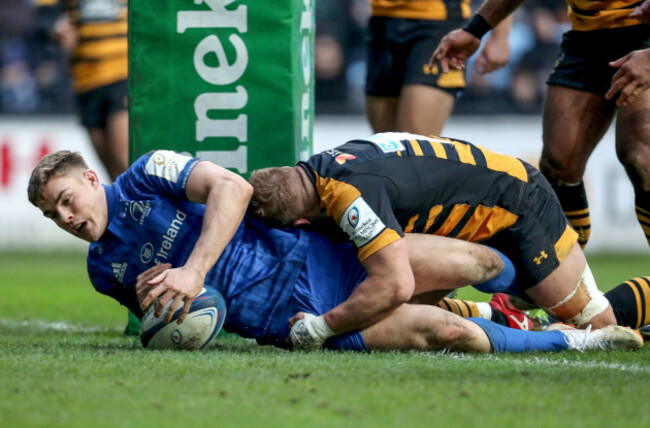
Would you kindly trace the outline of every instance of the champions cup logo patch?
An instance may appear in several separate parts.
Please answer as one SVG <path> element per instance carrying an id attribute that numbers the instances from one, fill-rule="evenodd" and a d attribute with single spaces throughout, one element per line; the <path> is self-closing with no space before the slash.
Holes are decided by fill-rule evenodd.
<path id="1" fill-rule="evenodd" d="M 178 182 L 179 177 L 185 166 L 192 158 L 172 151 L 164 150 L 159 150 L 152 154 L 146 163 L 145 170 L 147 174 L 162 178 L 174 183 Z"/>
<path id="2" fill-rule="evenodd" d="M 385 225 L 377 215 L 368 205 L 362 197 L 359 197 L 348 207 L 341 218 L 339 225 L 343 231 L 348 234 L 357 247 L 361 247 L 371 241 L 376 237 L 385 229 Z"/>
<path id="3" fill-rule="evenodd" d="M 359 221 L 359 212 L 357 208 L 356 207 L 352 207 L 352 208 L 348 213 L 348 221 L 350 225 L 355 229 Z"/>
<path id="4" fill-rule="evenodd" d="M 340 164 L 342 165 L 348 160 L 356 159 L 356 156 L 355 156 L 351 154 L 341 153 L 335 157 L 335 161 Z"/>
<path id="5" fill-rule="evenodd" d="M 154 154 L 151 159 L 152 159 L 153 163 L 157 165 L 163 165 L 165 161 L 165 159 L 164 155 L 159 152 L 155 154 Z"/>

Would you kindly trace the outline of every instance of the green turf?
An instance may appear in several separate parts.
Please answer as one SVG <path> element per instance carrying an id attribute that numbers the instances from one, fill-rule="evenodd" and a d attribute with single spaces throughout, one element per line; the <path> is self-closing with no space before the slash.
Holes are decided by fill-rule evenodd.
<path id="1" fill-rule="evenodd" d="M 309 354 L 285 352 L 231 336 L 220 338 L 216 344 L 203 352 L 150 352 L 142 350 L 137 339 L 122 336 L 127 310 L 93 291 L 86 277 L 82 254 L 34 255 L 0 254 L 0 380 L 0 427 L 53 427 L 185 426 L 246 427 L 446 427 L 638 427 L 650 425 L 650 417 L 645 410 L 645 387 L 650 379 L 650 347 L 638 352 L 605 352 L 511 355 L 465 355 L 421 352 L 363 354 L 326 352 Z M 590 261 L 597 280 L 608 288 L 630 276 L 642 274 L 647 265 L 647 257 L 592 256 Z"/>

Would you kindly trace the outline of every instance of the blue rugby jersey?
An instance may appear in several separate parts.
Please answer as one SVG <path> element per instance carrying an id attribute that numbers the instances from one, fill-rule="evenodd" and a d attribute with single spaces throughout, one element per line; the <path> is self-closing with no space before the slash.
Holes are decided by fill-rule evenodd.
<path id="1" fill-rule="evenodd" d="M 117 300 L 138 315 L 142 315 L 135 293 L 137 275 L 158 263 L 171 263 L 173 267 L 183 266 L 200 234 L 205 206 L 187 200 L 186 189 L 188 177 L 199 160 L 168 151 L 155 151 L 142 156 L 110 186 L 105 186 L 108 206 L 108 227 L 103 236 L 96 242 L 90 245 L 87 262 L 90 279 L 96 290 Z M 265 338 L 265 342 L 283 339 L 287 332 L 288 300 L 305 262 L 310 234 L 297 229 L 278 230 L 269 228 L 246 217 L 215 265 L 206 276 L 206 285 L 212 285 L 221 292 L 228 306 L 224 329 L 246 337 Z"/>

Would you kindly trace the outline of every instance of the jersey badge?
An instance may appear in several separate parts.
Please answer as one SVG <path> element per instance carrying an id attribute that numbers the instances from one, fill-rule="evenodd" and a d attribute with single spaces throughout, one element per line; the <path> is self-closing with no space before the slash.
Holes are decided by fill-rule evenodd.
<path id="1" fill-rule="evenodd" d="M 152 243 L 148 242 L 146 243 L 145 243 L 141 249 L 140 254 L 140 259 L 142 263 L 146 265 L 152 260 L 154 253 L 154 247 Z"/>
<path id="2" fill-rule="evenodd" d="M 115 278 L 121 283 L 123 282 L 124 277 L 128 264 L 129 263 L 124 262 L 122 263 L 113 263 L 111 264 Z"/>
<path id="3" fill-rule="evenodd" d="M 335 158 L 335 160 L 338 164 L 343 165 L 347 160 L 351 160 L 356 159 L 356 156 L 352 155 L 353 154 L 339 153 Z"/>
<path id="4" fill-rule="evenodd" d="M 340 220 L 339 225 L 344 232 L 348 234 L 357 247 L 361 247 L 371 241 L 376 237 L 385 229 L 385 225 L 377 215 L 368 205 L 362 197 L 358 197 L 348 207 Z"/>
<path id="5" fill-rule="evenodd" d="M 405 147 L 400 140 L 402 139 L 403 133 L 378 133 L 380 134 L 375 134 L 369 137 L 367 140 L 377 145 L 384 153 L 388 153 L 400 151 L 404 151 Z"/>
<path id="6" fill-rule="evenodd" d="M 173 183 L 177 182 L 179 177 L 185 166 L 192 158 L 172 151 L 164 150 L 158 150 L 151 155 L 146 164 L 145 169 L 147 174 L 159 177 L 167 180 Z"/>

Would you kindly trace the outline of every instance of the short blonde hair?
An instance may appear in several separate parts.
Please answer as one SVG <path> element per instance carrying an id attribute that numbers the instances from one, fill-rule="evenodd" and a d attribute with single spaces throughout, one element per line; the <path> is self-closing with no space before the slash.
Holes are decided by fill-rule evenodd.
<path id="1" fill-rule="evenodd" d="M 254 190 L 250 206 L 251 213 L 266 223 L 275 226 L 291 226 L 295 220 L 300 217 L 300 203 L 296 199 L 296 195 L 291 192 L 291 174 L 294 169 L 284 169 L 274 167 L 257 170 L 252 172 L 249 181 Z"/>
<path id="2" fill-rule="evenodd" d="M 43 189 L 50 179 L 57 176 L 61 176 L 69 173 L 72 171 L 86 171 L 88 167 L 85 161 L 79 152 L 74 152 L 66 150 L 61 150 L 47 155 L 41 159 L 32 172 L 29 182 L 27 191 L 29 200 L 34 206 L 38 207 L 41 199 Z"/>

